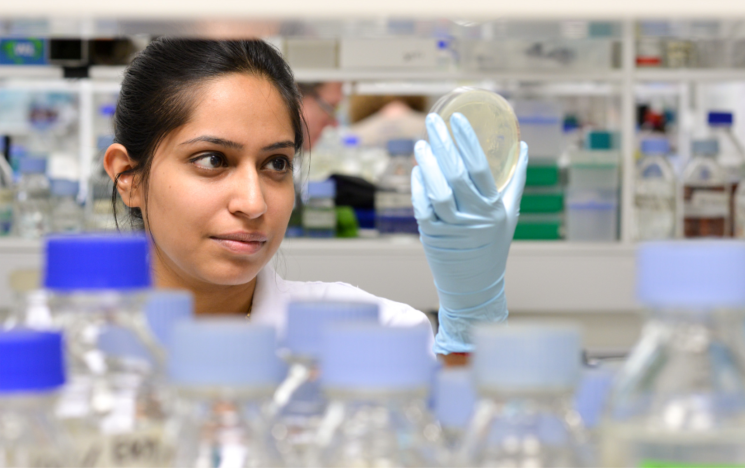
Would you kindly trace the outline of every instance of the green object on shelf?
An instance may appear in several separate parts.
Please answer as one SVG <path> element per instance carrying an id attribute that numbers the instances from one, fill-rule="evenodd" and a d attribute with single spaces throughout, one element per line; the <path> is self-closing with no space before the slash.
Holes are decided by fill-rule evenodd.
<path id="1" fill-rule="evenodd" d="M 532 213 L 558 213 L 563 211 L 564 207 L 564 195 L 563 191 L 555 189 L 550 191 L 544 190 L 539 191 L 526 189 L 522 197 L 520 207 L 521 214 Z"/>
<path id="2" fill-rule="evenodd" d="M 562 219 L 560 215 L 536 216 L 525 216 L 521 215 L 515 230 L 514 236 L 514 240 L 559 240 L 563 238 Z"/>
<path id="3" fill-rule="evenodd" d="M 354 238 L 358 237 L 359 225 L 353 208 L 349 206 L 336 206 L 336 217 L 337 221 L 336 236 L 338 238 Z"/>
<path id="4" fill-rule="evenodd" d="M 559 183 L 559 166 L 555 163 L 546 163 L 530 164 L 529 162 L 526 175 L 526 187 L 537 186 L 553 186 Z"/>

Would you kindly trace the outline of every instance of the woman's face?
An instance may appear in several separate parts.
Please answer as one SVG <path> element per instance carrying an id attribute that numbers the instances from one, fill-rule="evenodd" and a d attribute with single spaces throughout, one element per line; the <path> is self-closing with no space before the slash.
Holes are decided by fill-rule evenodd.
<path id="1" fill-rule="evenodd" d="M 156 260 L 156 273 L 163 266 L 187 282 L 216 284 L 228 286 L 249 283 L 269 261 L 281 243 L 293 208 L 294 192 L 292 169 L 294 154 L 294 131 L 288 109 L 275 87 L 264 78 L 243 74 L 231 74 L 209 82 L 198 89 L 189 121 L 166 137 L 157 149 L 153 159 L 149 178 L 147 202 L 143 208 L 143 217 L 159 251 Z"/>

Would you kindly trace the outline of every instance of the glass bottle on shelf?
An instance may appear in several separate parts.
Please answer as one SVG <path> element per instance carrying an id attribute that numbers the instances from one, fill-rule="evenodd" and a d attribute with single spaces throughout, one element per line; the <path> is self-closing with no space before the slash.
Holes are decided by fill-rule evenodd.
<path id="1" fill-rule="evenodd" d="M 307 185 L 307 200 L 302 207 L 302 220 L 304 231 L 306 237 L 327 238 L 333 238 L 336 234 L 336 227 L 337 221 L 335 205 L 336 185 L 334 179 L 330 179 L 325 181 L 310 181 Z"/>
<path id="2" fill-rule="evenodd" d="M 733 113 L 729 112 L 709 112 L 708 117 L 709 133 L 710 137 L 717 140 L 719 149 L 718 154 L 717 161 L 725 171 L 729 184 L 731 198 L 730 203 L 730 214 L 732 222 L 730 224 L 732 235 L 737 229 L 737 195 L 739 186 L 745 171 L 745 149 L 740 141 L 735 135 L 732 130 L 733 126 Z"/>
<path id="3" fill-rule="evenodd" d="M 14 212 L 14 230 L 19 237 L 28 238 L 40 238 L 49 231 L 50 215 L 50 184 L 46 174 L 47 159 L 43 158 L 24 157 L 19 160 L 19 171 L 21 175 L 16 190 Z"/>
<path id="4" fill-rule="evenodd" d="M 666 239 L 674 237 L 676 221 L 676 178 L 672 167 L 667 159 L 669 151 L 669 143 L 666 138 L 642 139 L 641 148 L 642 157 L 637 166 L 635 184 L 636 238 L 640 240 Z"/>
<path id="5" fill-rule="evenodd" d="M 13 186 L 13 170 L 8 162 L 0 153 L 0 237 L 11 234 L 13 225 L 13 205 L 15 196 Z"/>
<path id="6" fill-rule="evenodd" d="M 745 466 L 745 366 L 743 350 L 743 328 L 741 311 L 745 309 L 745 245 L 717 240 L 696 242 L 660 242 L 641 245 L 637 253 L 637 297 L 649 312 L 639 340 L 613 382 L 611 395 L 601 427 L 601 465 L 608 467 L 640 466 L 644 467 Z"/>
<path id="7" fill-rule="evenodd" d="M 414 165 L 414 140 L 403 139 L 399 140 L 391 140 L 386 144 L 390 158 L 388 165 L 380 178 L 375 195 L 376 227 L 381 234 L 394 234 L 401 233 L 418 234 L 418 225 L 414 216 L 414 211 L 411 199 L 411 175 Z"/>
<path id="8" fill-rule="evenodd" d="M 588 435 L 578 414 L 573 407 L 573 394 L 580 377 L 582 355 L 580 331 L 575 327 L 564 325 L 528 324 L 518 325 L 490 324 L 474 328 L 473 376 L 479 399 L 469 426 L 456 456 L 456 461 L 464 466 L 534 466 L 538 467 L 591 466 Z"/>
<path id="9" fill-rule="evenodd" d="M 82 207 L 78 203 L 76 198 L 79 190 L 79 183 L 75 181 L 59 179 L 51 180 L 52 209 L 51 214 L 51 232 L 61 233 L 64 232 L 79 232 L 83 229 L 84 221 L 84 213 Z"/>
<path id="10" fill-rule="evenodd" d="M 730 230 L 730 196 L 726 174 L 716 160 L 720 148 L 716 139 L 694 140 L 692 146 L 692 158 L 685 167 L 683 174 L 684 194 L 683 214 L 684 218 L 684 237 L 688 238 L 703 237 L 728 237 Z"/>

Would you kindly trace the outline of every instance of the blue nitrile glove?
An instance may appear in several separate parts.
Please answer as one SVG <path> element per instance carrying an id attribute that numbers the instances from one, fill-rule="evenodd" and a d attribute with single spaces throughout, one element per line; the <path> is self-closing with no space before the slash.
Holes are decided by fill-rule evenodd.
<path id="1" fill-rule="evenodd" d="M 439 354 L 458 352 L 471 352 L 470 327 L 477 322 L 503 322 L 508 315 L 504 291 L 504 275 L 508 253 L 518 219 L 520 202 L 524 188 L 528 158 L 528 146 L 521 141 L 521 149 L 516 171 L 502 193 L 498 191 L 485 156 L 476 135 L 468 121 L 462 114 L 454 113 L 450 121 L 457 145 L 453 142 L 443 119 L 438 114 L 428 114 L 426 124 L 430 142 L 418 141 L 415 148 L 415 154 L 418 165 L 412 173 L 412 196 L 415 214 L 419 226 L 420 236 L 439 296 L 439 329 L 435 341 L 434 351 Z"/>

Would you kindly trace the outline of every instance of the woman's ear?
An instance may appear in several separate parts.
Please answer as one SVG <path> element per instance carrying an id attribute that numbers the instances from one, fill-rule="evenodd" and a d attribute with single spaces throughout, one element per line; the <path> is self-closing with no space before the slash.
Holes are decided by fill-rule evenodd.
<path id="1" fill-rule="evenodd" d="M 114 143 L 108 147 L 103 160 L 105 170 L 111 179 L 116 182 L 116 186 L 124 204 L 131 208 L 142 208 L 142 199 L 141 189 L 132 170 L 135 166 L 133 162 L 130 158 L 126 149 L 122 144 Z"/>

